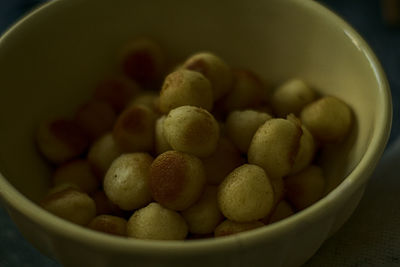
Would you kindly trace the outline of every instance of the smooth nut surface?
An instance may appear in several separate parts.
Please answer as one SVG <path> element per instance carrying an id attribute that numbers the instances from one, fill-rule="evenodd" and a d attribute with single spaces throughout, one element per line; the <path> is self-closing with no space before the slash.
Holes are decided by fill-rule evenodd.
<path id="1" fill-rule="evenodd" d="M 160 109 L 163 113 L 167 113 L 172 109 L 181 106 L 187 105 L 200 107 L 205 109 L 211 111 L 213 104 L 213 93 L 211 84 L 208 79 L 198 72 L 185 69 L 180 69 L 169 74 L 165 79 L 160 92 Z"/>
<path id="2" fill-rule="evenodd" d="M 230 68 L 221 58 L 214 54 L 209 52 L 201 52 L 193 55 L 188 58 L 183 64 L 183 68 L 199 72 L 203 74 L 211 83 L 213 91 L 214 100 L 218 99 L 227 93 L 230 89 L 233 81 L 233 77 L 232 72 Z"/>
<path id="3" fill-rule="evenodd" d="M 248 222 L 242 222 L 242 223 L 229 220 L 225 220 L 215 228 L 214 235 L 215 237 L 219 237 L 236 234 L 242 232 L 250 230 L 264 226 L 263 222 L 258 221 Z"/>
<path id="4" fill-rule="evenodd" d="M 271 178 L 275 178 L 282 177 L 290 173 L 299 149 L 300 140 L 302 133 L 301 127 L 292 121 L 279 118 L 275 119 L 271 119 L 267 121 L 261 126 L 257 130 L 251 142 L 248 152 L 248 159 L 249 163 L 261 166 Z"/>
<path id="5" fill-rule="evenodd" d="M 329 96 L 325 96 L 307 105 L 301 112 L 300 117 L 302 122 L 308 129 L 314 137 L 322 142 L 337 142 L 342 140 L 350 131 L 352 123 L 352 112 L 347 104 L 335 97 Z"/>
<path id="6" fill-rule="evenodd" d="M 157 203 L 153 202 L 145 207 L 135 211 L 128 221 L 127 228 L 127 236 L 140 239 L 171 240 L 183 240 L 187 236 L 188 230 L 187 224 L 180 214 L 172 210 L 165 208 Z"/>
<path id="7" fill-rule="evenodd" d="M 191 154 L 200 157 L 207 157 L 214 153 L 216 149 L 219 136 L 219 126 L 216 120 L 209 112 L 204 109 L 192 106 L 181 106 L 170 111 L 164 121 L 164 136 L 173 149 L 179 151 Z"/>
<path id="8" fill-rule="evenodd" d="M 231 172 L 219 186 L 218 193 L 218 204 L 225 217 L 233 221 L 240 222 L 251 222 L 262 218 L 268 215 L 272 210 L 274 203 L 274 192 L 270 181 L 267 175 L 263 169 L 255 165 L 248 164 L 244 164 Z"/>
<path id="9" fill-rule="evenodd" d="M 127 221 L 123 218 L 111 215 L 99 215 L 92 219 L 88 225 L 88 228 L 101 232 L 119 236 L 126 236 L 126 229 Z"/>
<path id="10" fill-rule="evenodd" d="M 148 153 L 130 153 L 128 154 L 123 154 L 114 160 L 105 176 L 103 184 L 104 190 L 108 198 L 115 204 L 124 210 L 133 210 L 144 206 L 151 202 L 151 198 L 149 183 L 149 172 L 153 159 Z"/>

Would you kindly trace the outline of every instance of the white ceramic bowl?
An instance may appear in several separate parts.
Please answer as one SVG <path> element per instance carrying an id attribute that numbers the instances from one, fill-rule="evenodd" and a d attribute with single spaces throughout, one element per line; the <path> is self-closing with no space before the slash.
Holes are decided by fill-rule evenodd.
<path id="1" fill-rule="evenodd" d="M 40 7 L 8 30 L 0 40 L 0 171 L 0 190 L 1 198 L 10 215 L 24 236 L 45 254 L 56 259 L 67 266 L 226 266 L 298 266 L 311 257 L 326 239 L 348 219 L 360 200 L 368 179 L 383 151 L 389 134 L 391 122 L 391 96 L 382 68 L 368 45 L 350 26 L 330 11 L 313 1 L 298 0 L 212 1 L 190 1 L 56 0 Z M 89 96 L 95 83 L 116 67 L 115 53 L 126 40 L 144 34 L 160 42 L 172 59 L 182 59 L 194 51 L 211 50 L 218 54 L 233 66 L 247 67 L 254 70 L 267 80 L 276 83 L 292 77 L 301 77 L 322 93 L 339 96 L 354 109 L 356 124 L 348 142 L 333 149 L 324 161 L 330 186 L 335 189 L 315 205 L 281 222 L 247 232 L 222 238 L 180 242 L 164 241 L 148 241 L 120 238 L 91 231 L 58 218 L 40 208 L 34 203 L 43 196 L 49 184 L 49 170 L 45 162 L 38 156 L 33 139 L 36 124 L 47 116 L 70 114 L 76 106 Z"/>

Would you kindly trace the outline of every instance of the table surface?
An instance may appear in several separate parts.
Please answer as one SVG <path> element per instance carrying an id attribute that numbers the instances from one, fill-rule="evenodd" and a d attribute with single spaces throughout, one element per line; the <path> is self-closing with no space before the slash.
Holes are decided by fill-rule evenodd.
<path id="1" fill-rule="evenodd" d="M 389 210 L 385 209 L 380 216 L 369 217 L 371 208 L 379 210 L 382 205 L 392 206 L 393 201 L 400 203 L 398 195 L 396 190 L 388 191 L 389 184 L 393 188 L 399 188 L 400 184 L 391 173 L 384 175 L 385 183 L 380 179 L 373 177 L 364 197 L 356 211 L 351 218 L 337 234 L 325 243 L 313 258 L 305 266 L 400 266 L 400 212 L 393 208 Z M 333 10 L 351 24 L 368 42 L 378 57 L 386 73 L 392 91 L 393 103 L 393 125 L 387 151 L 377 170 L 381 177 L 383 170 L 390 172 L 400 157 L 400 142 L 395 142 L 400 132 L 398 107 L 399 109 L 400 79 L 400 28 L 392 27 L 385 24 L 382 19 L 380 1 L 376 0 L 324 0 L 319 1 Z M 42 255 L 23 238 L 4 209 L 0 207 L 0 266 L 4 267 L 19 266 L 60 266 L 58 263 Z M 0 33 L 2 32 L 22 15 L 44 0 L 0 0 Z M 385 198 L 375 197 L 385 189 Z M 386 183 L 386 187 L 379 186 Z M 392 148 L 393 152 L 387 152 Z M 382 218 L 387 218 L 384 222 Z"/>

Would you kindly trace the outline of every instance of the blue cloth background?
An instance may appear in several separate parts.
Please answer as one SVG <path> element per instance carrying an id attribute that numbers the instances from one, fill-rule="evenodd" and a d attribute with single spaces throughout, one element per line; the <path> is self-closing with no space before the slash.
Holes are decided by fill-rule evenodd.
<path id="1" fill-rule="evenodd" d="M 400 29 L 386 26 L 382 19 L 379 0 L 322 0 L 321 2 L 336 12 L 346 20 L 363 36 L 373 49 L 380 60 L 387 75 L 391 87 L 393 100 L 393 123 L 391 137 L 389 143 L 389 147 L 400 134 L 399 120 L 400 78 Z M 25 240 L 18 231 L 4 209 L 0 207 L 0 267 L 25 266 L 38 266 L 47 267 L 60 265 L 52 260 L 42 255 Z M 0 32 L 3 32 L 22 15 L 44 0 L 0 0 Z M 316 255 L 313 259 L 317 259 L 323 255 L 323 247 L 322 252 Z M 352 265 L 353 266 L 375 266 L 370 264 Z M 346 259 L 344 258 L 337 262 L 345 263 Z M 396 263 L 400 267 L 400 261 Z M 313 265 L 312 259 L 309 264 Z M 356 210 L 356 217 L 359 215 Z M 332 243 L 324 247 L 329 247 Z"/>

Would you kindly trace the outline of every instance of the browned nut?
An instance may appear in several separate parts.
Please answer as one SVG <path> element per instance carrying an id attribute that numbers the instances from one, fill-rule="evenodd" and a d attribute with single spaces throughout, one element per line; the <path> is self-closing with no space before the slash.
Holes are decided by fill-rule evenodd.
<path id="1" fill-rule="evenodd" d="M 123 218 L 111 215 L 99 215 L 91 220 L 89 224 L 88 223 L 88 228 L 101 232 L 119 236 L 126 236 L 126 229 L 127 221 Z"/>
<path id="2" fill-rule="evenodd" d="M 199 200 L 186 210 L 182 211 L 182 215 L 188 224 L 189 232 L 195 234 L 207 234 L 212 233 L 218 224 L 223 220 L 223 216 L 218 206 L 217 199 L 217 186 L 207 186 L 204 190 Z"/>
<path id="3" fill-rule="evenodd" d="M 121 113 L 116 122 L 113 129 L 113 137 L 118 147 L 125 152 L 151 152 L 154 147 L 154 133 L 156 116 L 154 112 L 145 106 L 139 105 L 133 105 L 135 106 L 130 106 Z"/>
<path id="4" fill-rule="evenodd" d="M 234 111 L 229 114 L 227 118 L 225 126 L 228 136 L 236 146 L 243 153 L 247 153 L 252 139 L 258 128 L 262 125 L 268 120 L 272 119 L 272 116 L 266 113 L 253 110 L 244 110 L 242 111 Z"/>
<path id="5" fill-rule="evenodd" d="M 123 154 L 114 160 L 111 165 L 105 176 L 103 184 L 104 191 L 110 200 L 124 210 L 132 210 L 143 207 L 148 204 L 152 200 L 149 187 L 149 172 L 153 159 L 148 153 L 131 153 L 129 154 Z"/>
<path id="6" fill-rule="evenodd" d="M 350 131 L 352 124 L 352 112 L 347 104 L 335 97 L 331 96 L 325 96 L 307 105 L 301 112 L 300 118 L 302 122 L 308 129 L 315 138 L 322 142 L 337 142 L 342 140 Z"/>
<path id="7" fill-rule="evenodd" d="M 129 42 L 122 48 L 121 55 L 121 64 L 123 72 L 129 77 L 136 81 L 140 84 L 144 86 L 150 86 L 155 81 L 159 80 L 160 76 L 163 74 L 165 66 L 165 61 L 164 54 L 162 50 L 158 44 L 151 40 L 146 38 L 141 37 L 133 40 Z"/>
<path id="8" fill-rule="evenodd" d="M 180 211 L 188 208 L 198 200 L 203 190 L 206 181 L 204 167 L 201 161 L 197 157 L 184 153 L 176 151 L 167 151 L 156 158 L 152 164 L 150 170 L 150 188 L 153 199 L 162 205 L 170 209 Z"/>
<path id="9" fill-rule="evenodd" d="M 91 165 L 94 172 L 99 178 L 102 181 L 106 172 L 110 166 L 113 160 L 122 154 L 122 150 L 117 146 L 111 133 L 107 133 L 101 137 L 94 142 L 91 146 L 88 153 L 87 158 Z"/>
<path id="10" fill-rule="evenodd" d="M 93 172 L 90 163 L 86 160 L 81 159 L 77 159 L 63 164 L 56 169 L 53 175 L 53 183 L 55 187 L 61 184 L 71 184 L 75 185 L 83 191 L 89 194 L 95 192 L 98 188 L 100 184 L 99 181 Z"/>
<path id="11" fill-rule="evenodd" d="M 114 76 L 105 79 L 98 84 L 95 88 L 93 97 L 98 100 L 106 102 L 111 105 L 117 114 L 121 112 L 130 102 L 133 97 L 140 92 L 141 89 L 137 83 L 123 76 Z"/>
<path id="12" fill-rule="evenodd" d="M 112 129 L 116 119 L 116 114 L 112 107 L 108 103 L 101 101 L 96 100 L 92 100 L 87 102 L 79 108 L 75 115 L 75 119 L 76 123 L 80 126 L 91 139 L 94 140 L 98 138 L 104 134 Z"/>
<path id="13" fill-rule="evenodd" d="M 80 127 L 73 121 L 66 119 L 53 119 L 43 122 L 38 129 L 36 135 L 36 141 L 39 149 L 46 159 L 53 163 L 59 164 L 77 157 L 85 152 L 89 144 L 88 137 Z"/>
<path id="14" fill-rule="evenodd" d="M 273 108 L 275 113 L 280 117 L 284 117 L 290 113 L 297 114 L 300 112 L 302 108 L 313 101 L 316 97 L 316 93 L 303 81 L 299 79 L 292 79 L 287 81 L 275 89 L 274 93 L 272 95 L 271 100 L 271 104 Z"/>
<path id="15" fill-rule="evenodd" d="M 297 209 L 301 210 L 311 205 L 317 201 L 323 196 L 325 187 L 325 181 L 322 169 L 315 165 L 311 165 L 305 169 L 297 174 L 286 177 L 284 181 L 285 181 L 286 195 L 291 204 Z"/>
<path id="16" fill-rule="evenodd" d="M 183 68 L 199 72 L 203 74 L 211 83 L 213 91 L 214 101 L 220 98 L 227 93 L 231 88 L 233 80 L 232 72 L 229 66 L 219 57 L 212 53 L 208 52 L 202 52 L 193 55 L 188 58 L 183 64 Z"/>
<path id="17" fill-rule="evenodd" d="M 211 83 L 209 81 L 205 76 L 198 72 L 185 69 L 180 69 L 171 73 L 165 78 L 160 94 L 160 108 L 161 112 L 166 113 L 177 107 L 187 105 L 200 107 L 209 111 L 211 111 L 213 104 L 213 95 Z"/>
<path id="18" fill-rule="evenodd" d="M 240 222 L 249 222 L 264 218 L 271 212 L 274 204 L 274 191 L 269 178 L 263 169 L 259 166 L 248 164 L 244 164 L 231 172 L 223 181 L 219 186 L 218 193 L 218 204 L 220 209 L 225 217 L 233 221 Z"/>
<path id="19" fill-rule="evenodd" d="M 41 206 L 45 209 L 57 216 L 74 223 L 81 225 L 86 225 L 94 218 L 96 213 L 96 209 L 95 202 L 85 193 L 72 189 L 68 189 L 49 195 L 41 202 Z"/>
<path id="20" fill-rule="evenodd" d="M 183 240 L 187 236 L 188 230 L 187 224 L 180 214 L 172 210 L 165 208 L 157 203 L 153 202 L 148 205 L 147 206 L 136 211 L 134 213 L 128 221 L 127 228 L 127 236 L 140 239 L 167 240 Z"/>
<path id="21" fill-rule="evenodd" d="M 250 230 L 264 226 L 263 222 L 258 221 L 246 222 L 242 222 L 242 223 L 229 220 L 225 220 L 215 228 L 214 235 L 215 237 L 219 237 L 231 235 Z"/>
<path id="22" fill-rule="evenodd" d="M 204 158 L 202 159 L 204 166 L 206 175 L 207 183 L 214 185 L 220 184 L 227 175 L 236 168 L 243 164 L 245 160 L 241 156 L 239 151 L 228 138 L 221 137 L 218 142 L 216 150 L 210 157 Z"/>
<path id="23" fill-rule="evenodd" d="M 219 125 L 213 116 L 207 111 L 201 108 L 190 106 L 181 106 L 170 111 L 165 120 L 164 121 L 164 136 L 173 149 L 194 155 L 200 157 L 207 157 L 214 153 L 216 149 L 219 136 Z"/>

